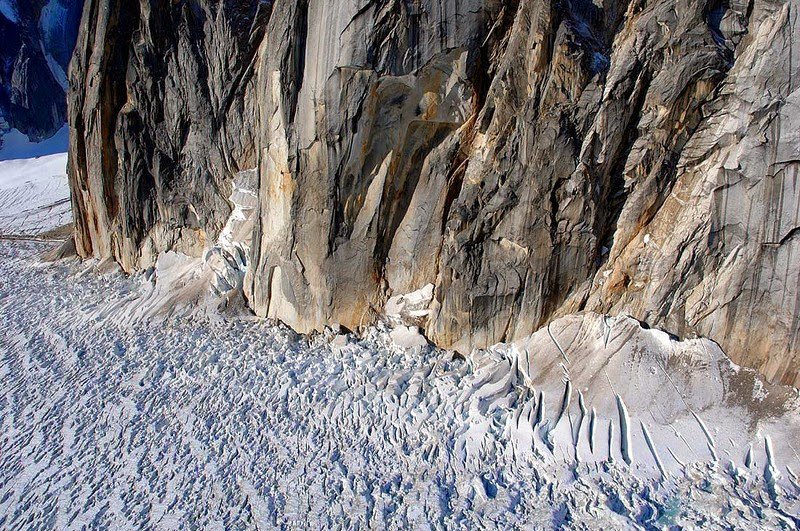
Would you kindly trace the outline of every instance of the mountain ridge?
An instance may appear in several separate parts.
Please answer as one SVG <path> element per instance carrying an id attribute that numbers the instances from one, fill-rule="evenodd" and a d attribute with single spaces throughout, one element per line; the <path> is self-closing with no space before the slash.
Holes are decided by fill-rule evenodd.
<path id="1" fill-rule="evenodd" d="M 77 38 L 83 0 L 3 0 L 0 4 L 0 39 L 4 40 L 0 54 L 0 147 L 4 135 L 11 130 L 16 129 L 35 143 L 49 139 L 65 125 L 67 116 L 66 101 L 68 67 Z"/>

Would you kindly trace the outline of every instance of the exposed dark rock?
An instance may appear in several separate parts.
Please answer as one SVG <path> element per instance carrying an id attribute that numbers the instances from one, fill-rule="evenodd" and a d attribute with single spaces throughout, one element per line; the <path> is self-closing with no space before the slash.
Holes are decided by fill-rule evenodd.
<path id="1" fill-rule="evenodd" d="M 67 71 L 77 35 L 83 0 L 6 0 L 0 14 L 0 108 L 0 142 L 5 131 L 15 128 L 35 142 L 50 138 L 66 123 L 66 111 Z"/>
<path id="2" fill-rule="evenodd" d="M 127 271 L 151 265 L 160 250 L 173 249 L 196 255 L 213 242 L 228 218 L 231 179 L 239 170 L 255 167 L 255 116 L 254 73 L 256 52 L 261 40 L 269 4 L 257 1 L 191 2 L 88 0 L 71 73 L 70 118 L 72 129 L 70 174 L 76 218 L 76 246 L 82 255 L 114 256 Z"/>

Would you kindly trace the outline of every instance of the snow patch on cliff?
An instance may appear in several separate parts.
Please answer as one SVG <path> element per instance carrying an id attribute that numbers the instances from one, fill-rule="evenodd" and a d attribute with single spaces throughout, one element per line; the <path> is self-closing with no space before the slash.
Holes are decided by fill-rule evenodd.
<path id="1" fill-rule="evenodd" d="M 0 0 L 0 15 L 4 16 L 6 19 L 14 24 L 19 24 L 19 17 L 17 9 L 15 0 Z"/>
<path id="2" fill-rule="evenodd" d="M 53 56 L 53 55 L 49 53 L 45 53 L 45 57 L 48 67 L 57 83 L 63 88 L 65 92 L 68 90 L 68 79 L 67 75 L 65 71 Z"/>
<path id="3" fill-rule="evenodd" d="M 41 10 L 39 21 L 39 28 L 42 41 L 42 50 L 53 58 L 53 64 L 58 65 L 58 70 L 65 72 L 71 58 L 78 32 L 78 28 L 83 8 L 83 0 L 50 0 Z M 54 70 L 54 74 L 58 80 L 60 75 Z"/>
<path id="4" fill-rule="evenodd" d="M 103 313 L 104 317 L 116 322 L 140 322 L 155 318 L 202 316 L 211 319 L 219 319 L 221 314 L 234 314 L 244 312 L 243 284 L 248 265 L 253 227 L 253 216 L 257 203 L 257 174 L 255 170 L 246 170 L 234 176 L 230 200 L 233 210 L 216 244 L 207 249 L 200 258 L 173 251 L 160 253 L 153 267 L 142 273 L 134 276 L 136 287 L 125 297 L 111 305 Z"/>

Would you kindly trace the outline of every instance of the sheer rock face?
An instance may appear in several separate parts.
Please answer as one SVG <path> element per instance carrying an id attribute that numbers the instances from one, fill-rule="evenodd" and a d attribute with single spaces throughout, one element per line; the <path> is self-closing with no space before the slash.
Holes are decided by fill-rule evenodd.
<path id="1" fill-rule="evenodd" d="M 501 2 L 374 2 L 368 3 L 315 1 L 277 3 L 262 48 L 259 76 L 261 208 L 255 235 L 250 300 L 256 313 L 281 319 L 302 332 L 333 322 L 354 329 L 373 320 L 390 293 L 412 291 L 435 279 L 452 182 L 450 174 L 461 156 L 462 141 L 469 133 L 485 97 L 485 84 L 493 66 L 486 56 L 496 50 L 514 13 Z"/>
<path id="2" fill-rule="evenodd" d="M 66 73 L 77 35 L 81 10 L 82 0 L 4 0 L 0 9 L 0 102 L 0 144 L 5 131 L 14 127 L 34 141 L 38 141 L 51 137 L 66 123 Z"/>
<path id="3" fill-rule="evenodd" d="M 620 217 L 617 234 L 609 260 L 597 275 L 589 305 L 599 310 L 629 312 L 646 321 L 656 322 L 680 334 L 695 332 L 713 338 L 740 363 L 759 368 L 766 376 L 800 386 L 800 237 L 800 178 L 800 92 L 798 88 L 800 60 L 798 2 L 743 2 L 739 12 L 728 13 L 719 21 L 717 40 L 736 47 L 732 68 L 702 108 L 702 119 L 674 159 L 675 166 L 667 188 L 657 192 L 660 181 L 638 178 Z M 637 141 L 629 160 L 634 160 L 649 146 Z"/>
<path id="4" fill-rule="evenodd" d="M 376 319 L 388 298 L 434 284 L 434 301 L 422 325 L 436 344 L 463 350 L 527 337 L 555 316 L 586 310 L 629 314 L 682 335 L 703 334 L 717 340 L 736 361 L 758 368 L 771 378 L 799 385 L 798 297 L 798 96 L 797 1 L 581 0 L 358 1 L 286 0 L 271 2 L 144 1 L 128 3 L 94 0 L 86 7 L 71 100 L 73 189 L 80 253 L 116 257 L 128 270 L 148 266 L 158 251 L 175 249 L 198 253 L 212 243 L 230 210 L 226 200 L 234 171 L 258 163 L 260 199 L 246 284 L 250 304 L 259 315 L 277 318 L 304 332 L 336 324 L 355 329 Z"/>
<path id="5" fill-rule="evenodd" d="M 254 57 L 263 33 L 262 15 L 269 8 L 258 1 L 191 2 L 87 0 L 76 53 L 70 73 L 73 88 L 69 101 L 71 132 L 70 173 L 76 222 L 76 246 L 82 255 L 113 256 L 127 271 L 152 266 L 159 252 L 172 248 L 196 256 L 213 243 L 230 214 L 231 181 L 238 171 L 255 166 L 255 140 Z"/>

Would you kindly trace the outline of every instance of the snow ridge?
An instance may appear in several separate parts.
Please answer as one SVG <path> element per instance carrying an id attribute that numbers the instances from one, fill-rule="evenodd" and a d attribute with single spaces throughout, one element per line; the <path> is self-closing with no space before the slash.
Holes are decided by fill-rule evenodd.
<path id="1" fill-rule="evenodd" d="M 0 15 L 4 16 L 8 21 L 14 24 L 19 24 L 19 17 L 17 9 L 15 0 L 0 0 Z"/>

